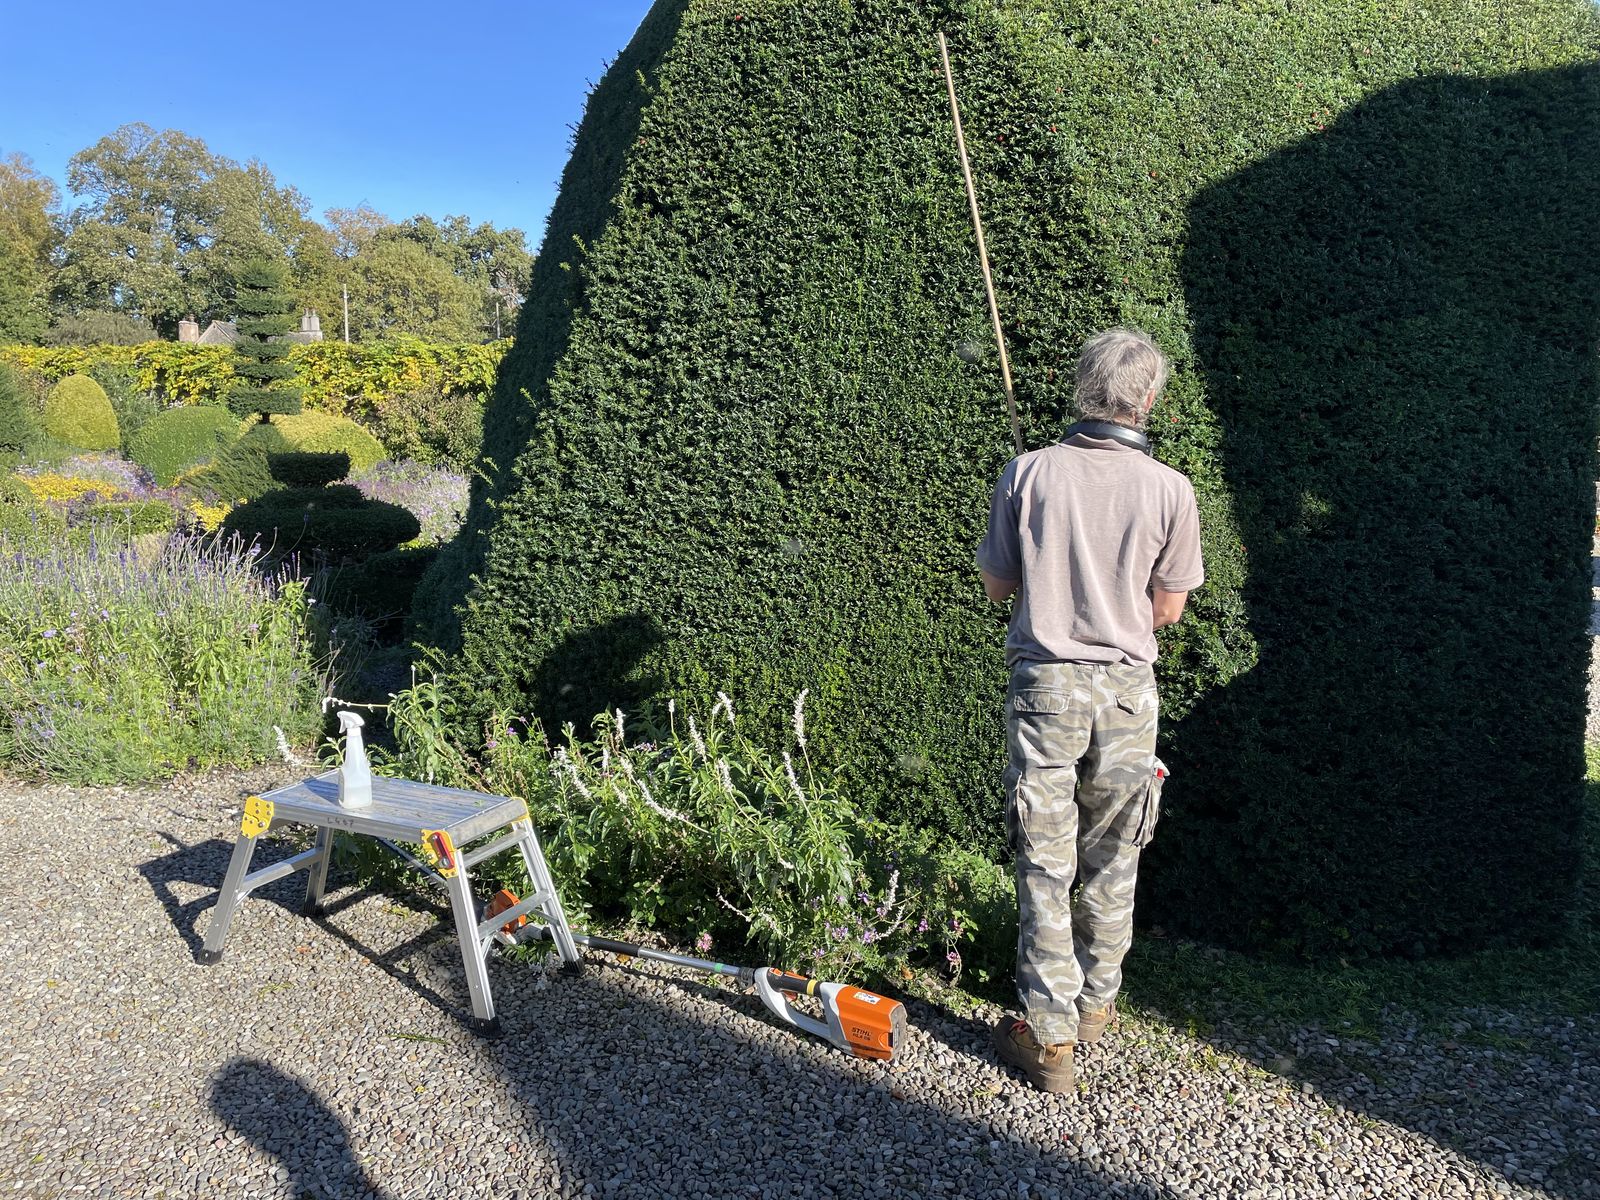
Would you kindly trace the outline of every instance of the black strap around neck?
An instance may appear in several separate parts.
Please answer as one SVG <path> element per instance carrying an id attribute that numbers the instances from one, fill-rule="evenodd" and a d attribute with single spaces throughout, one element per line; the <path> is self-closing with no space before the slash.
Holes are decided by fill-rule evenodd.
<path id="1" fill-rule="evenodd" d="M 1072 425 L 1065 431 L 1064 440 L 1079 435 L 1097 439 L 1112 440 L 1149 455 L 1150 451 L 1148 439 L 1142 431 L 1113 422 L 1096 420 L 1085 420 Z"/>

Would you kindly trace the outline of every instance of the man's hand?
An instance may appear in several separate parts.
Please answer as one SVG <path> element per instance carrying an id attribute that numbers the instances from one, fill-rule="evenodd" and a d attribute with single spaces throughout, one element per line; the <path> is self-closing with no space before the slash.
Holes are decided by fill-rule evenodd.
<path id="1" fill-rule="evenodd" d="M 1002 603 L 1018 591 L 1021 581 L 1013 581 L 1003 580 L 980 568 L 980 572 L 985 592 L 989 600 L 996 603 Z"/>
<path id="2" fill-rule="evenodd" d="M 1157 589 L 1152 589 L 1153 630 L 1174 624 L 1181 618 L 1189 592 L 1168 592 Z"/>

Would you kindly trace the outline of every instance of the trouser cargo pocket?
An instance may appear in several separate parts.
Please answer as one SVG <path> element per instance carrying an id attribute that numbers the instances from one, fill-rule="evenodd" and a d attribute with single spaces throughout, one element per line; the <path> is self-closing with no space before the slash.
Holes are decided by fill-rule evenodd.
<path id="1" fill-rule="evenodd" d="M 1142 848 L 1151 843 L 1160 816 L 1162 790 L 1169 771 L 1161 759 L 1157 758 L 1152 761 L 1152 768 L 1143 799 L 1142 809 L 1133 843 L 1135 847 Z"/>

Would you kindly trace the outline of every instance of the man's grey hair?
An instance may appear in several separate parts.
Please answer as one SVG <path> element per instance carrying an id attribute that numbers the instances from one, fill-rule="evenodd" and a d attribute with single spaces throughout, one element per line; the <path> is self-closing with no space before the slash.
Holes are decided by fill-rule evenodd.
<path id="1" fill-rule="evenodd" d="M 1143 429 L 1148 413 L 1144 402 L 1153 390 L 1158 396 L 1169 376 L 1169 361 L 1151 337 L 1136 329 L 1114 328 L 1091 337 L 1082 348 L 1076 369 L 1075 402 L 1083 419 L 1111 421 Z"/>

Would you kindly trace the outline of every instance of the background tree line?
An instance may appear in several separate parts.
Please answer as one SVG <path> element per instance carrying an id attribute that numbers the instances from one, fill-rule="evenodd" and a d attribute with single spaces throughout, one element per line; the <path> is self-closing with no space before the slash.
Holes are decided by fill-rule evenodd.
<path id="1" fill-rule="evenodd" d="M 175 335 L 178 321 L 189 314 L 201 322 L 233 318 L 233 282 L 244 262 L 264 257 L 284 264 L 293 303 L 320 313 L 328 337 L 341 334 L 342 288 L 348 288 L 351 341 L 406 334 L 446 343 L 480 341 L 510 332 L 533 264 L 522 231 L 449 215 L 440 222 L 422 214 L 397 222 L 369 207 L 327 210 L 321 223 L 309 216 L 309 201 L 257 160 L 242 164 L 213 153 L 200 138 L 136 123 L 123 126 L 69 159 L 66 185 L 76 203 L 64 208 L 59 187 L 20 152 L 0 158 L 0 343 L 134 342 Z"/>

